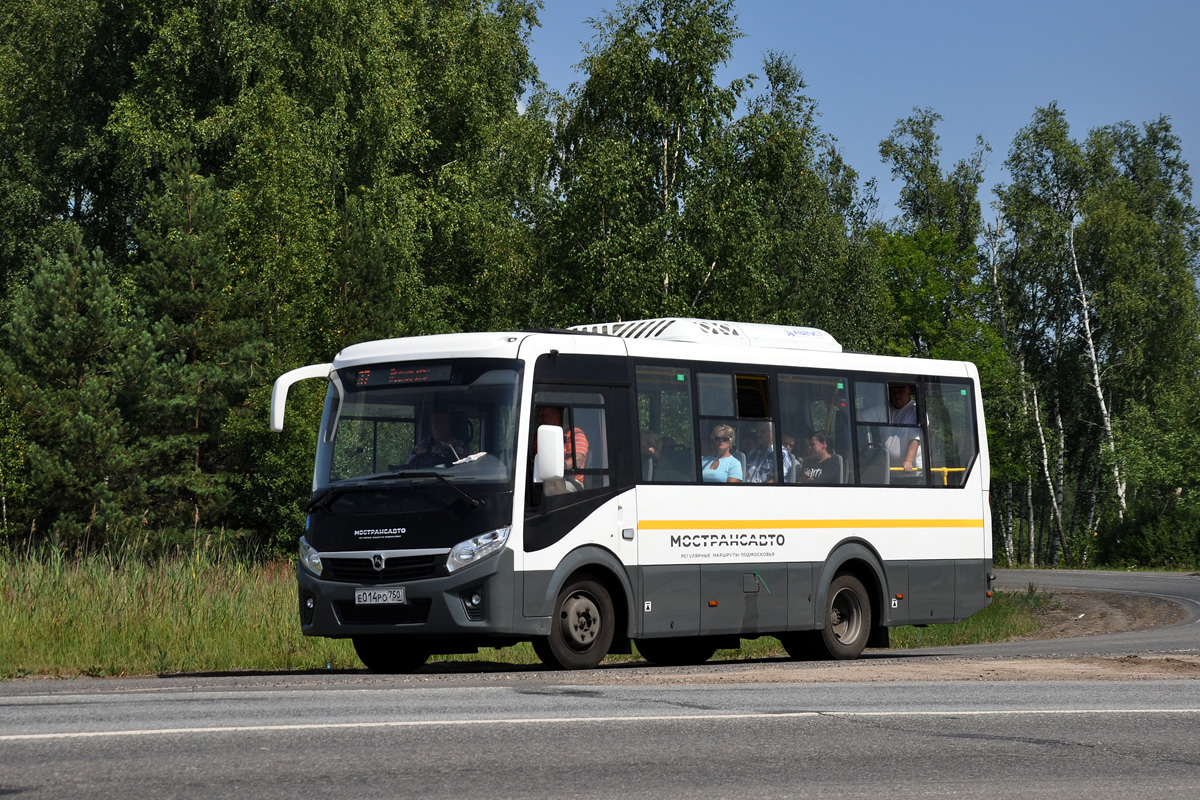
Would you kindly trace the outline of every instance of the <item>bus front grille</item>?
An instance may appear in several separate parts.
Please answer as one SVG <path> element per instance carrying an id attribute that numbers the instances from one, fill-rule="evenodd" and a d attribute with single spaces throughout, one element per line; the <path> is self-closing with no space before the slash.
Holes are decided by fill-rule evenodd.
<path id="1" fill-rule="evenodd" d="M 445 555 L 424 555 L 387 558 L 383 570 L 375 570 L 371 557 L 357 558 L 323 558 L 324 570 L 322 577 L 326 580 L 364 584 L 381 584 L 429 578 L 434 576 L 437 569 L 445 560 Z"/>

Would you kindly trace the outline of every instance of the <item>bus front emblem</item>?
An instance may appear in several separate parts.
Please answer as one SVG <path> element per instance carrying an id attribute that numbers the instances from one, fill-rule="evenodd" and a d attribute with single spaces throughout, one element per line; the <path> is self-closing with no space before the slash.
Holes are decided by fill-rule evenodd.
<path id="1" fill-rule="evenodd" d="M 372 565 L 376 571 L 383 571 L 385 564 L 385 560 L 381 553 L 372 555 Z"/>

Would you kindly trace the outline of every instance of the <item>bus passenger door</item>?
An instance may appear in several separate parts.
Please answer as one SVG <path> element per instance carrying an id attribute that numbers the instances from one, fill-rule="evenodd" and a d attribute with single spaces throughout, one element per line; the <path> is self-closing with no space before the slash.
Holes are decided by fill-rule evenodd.
<path id="1" fill-rule="evenodd" d="M 636 563 L 637 508 L 634 493 L 635 454 L 631 446 L 635 435 L 630 422 L 630 387 L 622 340 L 594 337 L 587 342 L 592 349 L 613 348 L 613 355 L 577 354 L 558 351 L 538 356 L 535 367 L 530 425 L 530 454 L 535 453 L 536 433 L 540 425 L 558 425 L 563 431 L 564 478 L 535 483 L 531 469 L 527 480 L 524 529 L 523 611 L 526 617 L 547 616 L 555 587 L 550 585 L 564 558 L 577 551 L 585 552 L 584 560 L 600 558 L 599 549 L 612 553 L 630 575 Z M 568 338 L 561 341 L 563 351 L 575 342 Z"/>
<path id="2" fill-rule="evenodd" d="M 698 446 L 694 430 L 693 405 L 693 371 L 689 365 L 639 364 L 635 369 L 635 396 L 639 445 L 637 484 L 637 558 L 641 599 L 641 635 L 646 638 L 699 635 L 700 627 L 700 567 L 687 546 L 696 532 L 674 521 L 685 519 L 701 508 L 698 504 L 712 501 L 714 492 L 698 484 Z"/>

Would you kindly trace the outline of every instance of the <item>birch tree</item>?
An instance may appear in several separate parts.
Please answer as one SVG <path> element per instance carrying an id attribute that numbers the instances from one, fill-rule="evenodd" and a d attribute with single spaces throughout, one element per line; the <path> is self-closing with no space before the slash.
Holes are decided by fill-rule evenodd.
<path id="1" fill-rule="evenodd" d="M 1014 180 L 998 190 L 1004 220 L 1012 232 L 1007 256 L 1000 260 L 995 285 L 1009 317 L 1008 342 L 1028 369 L 1035 400 L 1030 404 L 1039 441 L 1033 452 L 1044 478 L 1046 502 L 1063 554 L 1070 553 L 1068 535 L 1088 546 L 1106 511 L 1118 522 L 1130 508 L 1129 451 L 1149 439 L 1165 442 L 1164 431 L 1145 428 L 1141 407 L 1194 403 L 1194 381 L 1182 377 L 1197 364 L 1196 216 L 1190 202 L 1190 185 L 1168 122 L 1160 119 L 1139 130 L 1127 122 L 1094 130 L 1083 143 L 1071 138 L 1064 112 L 1054 105 L 1036 111 L 1032 122 L 1017 135 L 1006 163 Z M 1139 490 L 1154 493 L 1164 475 L 1139 474 Z M 1136 438 L 1130 437 L 1133 419 L 1141 420 Z"/>

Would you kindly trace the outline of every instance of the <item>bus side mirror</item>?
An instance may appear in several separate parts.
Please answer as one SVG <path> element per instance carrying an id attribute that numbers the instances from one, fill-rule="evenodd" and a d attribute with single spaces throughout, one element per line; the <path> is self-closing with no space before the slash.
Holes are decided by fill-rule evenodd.
<path id="1" fill-rule="evenodd" d="M 328 363 L 307 366 L 292 370 L 278 377 L 273 386 L 270 409 L 270 429 L 275 432 L 283 431 L 283 426 L 287 396 L 290 387 L 298 381 L 315 378 L 328 378 L 333 365 Z"/>
<path id="2" fill-rule="evenodd" d="M 540 425 L 537 430 L 537 454 L 534 461 L 533 483 L 543 483 L 548 480 L 563 479 L 565 472 L 565 464 L 563 443 L 564 439 L 563 427 L 551 425 Z"/>

